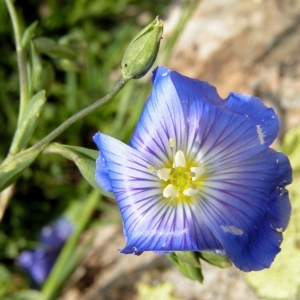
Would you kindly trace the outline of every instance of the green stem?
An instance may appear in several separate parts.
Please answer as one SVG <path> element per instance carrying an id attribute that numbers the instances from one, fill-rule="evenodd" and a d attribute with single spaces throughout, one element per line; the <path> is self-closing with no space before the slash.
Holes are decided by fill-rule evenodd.
<path id="1" fill-rule="evenodd" d="M 65 245 L 56 262 L 49 276 L 42 289 L 42 293 L 41 300 L 47 300 L 54 299 L 62 285 L 69 275 L 69 272 L 66 272 L 66 267 L 69 263 L 74 257 L 75 251 L 78 244 L 78 241 L 82 233 L 89 221 L 91 214 L 96 207 L 100 199 L 99 193 L 95 190 L 93 190 L 78 213 L 77 214 L 77 222 L 75 230 Z"/>
<path id="2" fill-rule="evenodd" d="M 113 89 L 112 91 L 102 98 L 98 100 L 94 103 L 82 110 L 77 113 L 69 118 L 58 127 L 32 147 L 32 148 L 37 149 L 44 150 L 42 149 L 46 146 L 64 131 L 74 123 L 91 113 L 107 102 L 115 96 L 125 85 L 129 80 L 130 79 L 127 79 L 121 78 L 117 83 Z"/>
<path id="3" fill-rule="evenodd" d="M 22 48 L 21 37 L 20 28 L 18 20 L 18 18 L 14 5 L 13 5 L 11 0 L 5 0 L 11 20 L 13 28 L 14 33 L 16 50 L 18 67 L 19 74 L 20 96 L 20 106 L 19 110 L 18 123 L 20 122 L 22 116 L 28 101 L 28 83 L 26 63 L 26 58 L 23 47 Z"/>

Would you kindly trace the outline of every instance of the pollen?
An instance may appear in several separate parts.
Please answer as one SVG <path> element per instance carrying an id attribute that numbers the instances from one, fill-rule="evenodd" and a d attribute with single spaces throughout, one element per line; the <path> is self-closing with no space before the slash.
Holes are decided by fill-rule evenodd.
<path id="1" fill-rule="evenodd" d="M 183 203 L 187 203 L 191 201 L 200 194 L 203 181 L 205 177 L 205 170 L 203 166 L 199 166 L 194 163 L 187 160 L 186 156 L 182 150 L 180 150 L 175 153 L 171 166 L 167 168 L 162 168 L 156 171 L 156 173 L 161 182 L 163 188 L 162 192 L 164 199 L 168 200 L 170 204 Z"/>
<path id="2" fill-rule="evenodd" d="M 156 169 L 152 166 L 150 165 L 149 164 L 148 169 L 150 172 L 154 172 L 155 170 Z"/>
<path id="3" fill-rule="evenodd" d="M 169 144 L 172 149 L 175 145 L 175 139 L 171 137 L 169 140 Z"/>

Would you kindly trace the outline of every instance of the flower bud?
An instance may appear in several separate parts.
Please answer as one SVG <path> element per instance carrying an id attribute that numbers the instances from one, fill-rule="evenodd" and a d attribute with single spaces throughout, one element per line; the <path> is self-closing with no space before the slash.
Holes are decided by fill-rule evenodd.
<path id="1" fill-rule="evenodd" d="M 134 78 L 135 79 L 139 78 L 145 75 L 152 66 L 156 58 L 159 49 L 160 41 L 162 37 L 163 29 L 163 22 L 157 18 L 152 22 L 139 33 L 133 40 L 128 47 L 123 57 L 121 64 L 121 69 L 123 78 L 128 79 Z"/>

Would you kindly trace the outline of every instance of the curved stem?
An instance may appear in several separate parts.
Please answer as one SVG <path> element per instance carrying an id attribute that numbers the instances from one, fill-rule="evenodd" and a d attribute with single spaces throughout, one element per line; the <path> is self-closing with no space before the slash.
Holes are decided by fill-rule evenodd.
<path id="1" fill-rule="evenodd" d="M 112 91 L 102 98 L 98 100 L 94 103 L 82 110 L 77 113 L 69 118 L 54 130 L 36 144 L 31 148 L 42 150 L 45 146 L 46 146 L 64 131 L 74 123 L 86 116 L 107 102 L 115 96 L 125 85 L 129 80 L 130 79 L 127 79 L 121 78 L 117 83 L 113 89 Z"/>
<path id="2" fill-rule="evenodd" d="M 20 122 L 20 120 L 23 114 L 25 108 L 28 101 L 28 82 L 26 66 L 26 59 L 25 54 L 22 47 L 21 39 L 21 35 L 20 28 L 16 11 L 14 5 L 13 5 L 11 0 L 5 0 L 11 20 L 13 28 L 14 33 L 16 50 L 18 67 L 19 74 L 20 96 L 20 106 L 19 111 L 18 122 Z"/>

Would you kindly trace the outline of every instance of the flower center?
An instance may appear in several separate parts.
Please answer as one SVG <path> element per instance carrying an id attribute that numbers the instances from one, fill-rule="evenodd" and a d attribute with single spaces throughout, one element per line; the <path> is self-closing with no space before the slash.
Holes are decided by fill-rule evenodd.
<path id="1" fill-rule="evenodd" d="M 173 159 L 173 163 L 171 168 L 163 168 L 156 171 L 157 175 L 161 181 L 163 186 L 163 196 L 171 202 L 176 203 L 186 203 L 192 201 L 200 192 L 200 188 L 202 183 L 204 179 L 204 168 L 200 166 L 193 166 L 193 164 L 187 162 L 183 151 L 179 150 L 176 153 Z"/>

